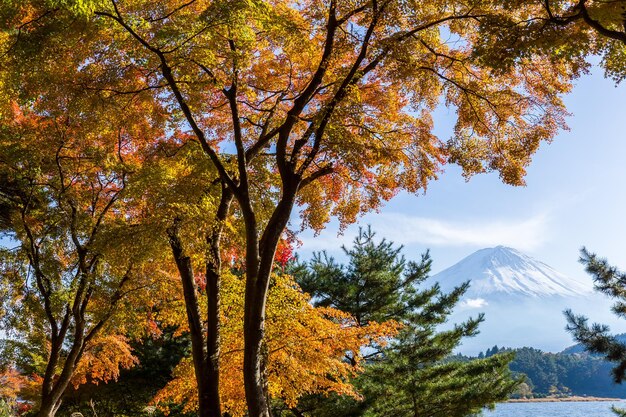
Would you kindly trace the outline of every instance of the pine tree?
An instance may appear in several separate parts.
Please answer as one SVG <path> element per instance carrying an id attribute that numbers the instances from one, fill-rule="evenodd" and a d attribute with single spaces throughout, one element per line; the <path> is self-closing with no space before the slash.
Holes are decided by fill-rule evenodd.
<path id="1" fill-rule="evenodd" d="M 575 314 L 569 309 L 564 312 L 568 322 L 567 329 L 573 336 L 575 340 L 583 345 L 587 351 L 602 355 L 609 361 L 615 363 L 612 373 L 614 382 L 621 384 L 626 378 L 626 345 L 609 333 L 610 330 L 608 326 L 596 323 L 589 325 L 587 317 Z M 600 257 L 583 247 L 579 261 L 584 265 L 586 270 L 593 278 L 596 290 L 616 300 L 612 310 L 619 317 L 626 318 L 626 273 L 609 264 L 608 260 Z M 614 409 L 615 413 L 622 417 L 626 417 L 626 409 Z"/>
<path id="2" fill-rule="evenodd" d="M 507 367 L 513 355 L 503 354 L 467 362 L 456 361 L 451 355 L 463 338 L 476 335 L 483 315 L 470 319 L 447 330 L 439 329 L 468 287 L 467 283 L 446 294 L 436 284 L 429 287 L 423 285 L 428 278 L 432 262 L 428 253 L 423 254 L 419 262 L 407 262 L 401 254 L 402 248 L 384 239 L 377 242 L 371 228 L 359 231 L 352 248 L 342 248 L 349 260 L 347 265 L 339 264 L 324 252 L 315 254 L 311 262 L 294 266 L 294 273 L 303 289 L 311 294 L 318 304 L 338 308 L 350 313 L 361 323 L 393 319 L 401 323 L 403 327 L 399 335 L 387 345 L 362 353 L 369 360 L 363 373 L 354 381 L 363 396 L 363 402 L 337 397 L 328 399 L 310 398 L 302 402 L 293 413 L 297 416 L 339 416 L 344 417 L 409 416 L 458 417 L 471 415 L 508 397 L 520 381 L 513 379 Z"/>
<path id="3" fill-rule="evenodd" d="M 487 349 L 486 354 L 485 352 L 485 357 L 490 357 L 496 354 L 500 351 L 499 347 L 496 345 L 494 345 L 491 349 Z"/>

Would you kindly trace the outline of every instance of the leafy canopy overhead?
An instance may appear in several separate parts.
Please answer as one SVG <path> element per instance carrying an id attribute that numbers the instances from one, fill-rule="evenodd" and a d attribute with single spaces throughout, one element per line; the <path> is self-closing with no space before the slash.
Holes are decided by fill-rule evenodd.
<path id="1" fill-rule="evenodd" d="M 124 95 L 154 103 L 153 121 L 167 126 L 166 137 L 156 135 L 153 140 L 199 141 L 220 175 L 233 188 L 246 177 L 251 183 L 280 185 L 277 173 L 291 170 L 303 180 L 299 201 L 306 226 L 321 227 L 332 213 L 348 223 L 359 213 L 376 207 L 401 189 L 413 192 L 425 189 L 447 160 L 461 164 L 466 175 L 497 169 L 506 183 L 520 184 L 530 157 L 541 141 L 549 140 L 564 123 L 565 111 L 559 95 L 570 90 L 570 81 L 585 68 L 584 54 L 549 54 L 545 48 L 532 48 L 493 70 L 492 65 L 507 42 L 502 33 L 521 33 L 528 29 L 518 24 L 542 12 L 541 6 L 495 1 L 400 2 L 244 1 L 135 1 L 19 2 L 3 12 L 5 21 L 14 29 L 4 33 L 5 69 L 31 65 L 30 75 L 18 71 L 8 75 L 6 83 L 28 101 L 36 91 L 41 100 L 55 100 L 54 91 L 62 86 L 98 91 L 102 100 Z M 432 112 L 441 102 L 457 112 L 453 138 L 438 138 L 432 131 Z M 68 74 L 58 70 L 58 62 L 73 69 Z M 303 187 L 313 181 L 320 181 L 320 187 Z M 248 164 L 248 173 L 241 172 L 241 163 Z M 250 189 L 252 195 L 263 190 Z"/>

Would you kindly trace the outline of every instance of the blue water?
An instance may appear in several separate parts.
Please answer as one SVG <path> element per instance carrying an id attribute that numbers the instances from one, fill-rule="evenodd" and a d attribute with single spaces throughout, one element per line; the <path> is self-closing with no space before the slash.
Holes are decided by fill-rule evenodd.
<path id="1" fill-rule="evenodd" d="M 621 408 L 626 408 L 626 401 L 616 401 L 614 402 L 555 402 L 533 403 L 508 403 L 498 404 L 495 411 L 487 411 L 483 413 L 483 417 L 616 417 L 611 411 L 611 404 Z"/>

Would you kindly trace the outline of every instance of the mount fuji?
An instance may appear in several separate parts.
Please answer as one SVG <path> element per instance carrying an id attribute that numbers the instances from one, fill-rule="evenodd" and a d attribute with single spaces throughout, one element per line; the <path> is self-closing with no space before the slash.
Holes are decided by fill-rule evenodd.
<path id="1" fill-rule="evenodd" d="M 495 345 L 509 347 L 531 346 L 548 351 L 557 352 L 572 344 L 571 336 L 565 330 L 566 322 L 562 312 L 570 307 L 575 313 L 587 315 L 594 321 L 609 324 L 618 331 L 624 328 L 624 324 L 614 318 L 610 311 L 611 301 L 604 296 L 594 291 L 591 278 L 581 273 L 582 279 L 574 279 L 563 274 L 546 264 L 513 248 L 498 246 L 476 251 L 452 266 L 431 277 L 430 282 L 438 282 L 443 291 L 447 292 L 469 280 L 470 286 L 450 318 L 450 323 L 457 323 L 480 313 L 485 313 L 485 321 L 479 326 L 480 334 L 473 338 L 465 339 L 460 349 L 462 353 L 475 354 Z"/>
<path id="2" fill-rule="evenodd" d="M 554 296 L 569 297 L 585 296 L 593 292 L 593 287 L 590 280 L 586 281 L 579 281 L 567 277 L 546 264 L 531 257 L 515 249 L 503 246 L 482 249 L 470 255 L 451 267 L 433 276 L 433 280 L 438 281 L 444 290 L 448 290 L 469 280 L 471 286 L 465 296 L 472 298 L 501 296 L 532 297 L 550 297 Z"/>

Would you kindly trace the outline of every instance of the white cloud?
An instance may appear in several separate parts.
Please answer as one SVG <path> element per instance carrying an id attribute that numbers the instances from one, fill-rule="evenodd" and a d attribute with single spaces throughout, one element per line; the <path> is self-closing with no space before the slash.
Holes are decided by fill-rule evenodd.
<path id="1" fill-rule="evenodd" d="M 475 308 L 482 308 L 487 306 L 488 304 L 486 300 L 481 298 L 476 298 L 472 299 L 469 299 L 462 301 L 459 305 L 462 309 L 463 307 L 472 309 Z"/>
<path id="2" fill-rule="evenodd" d="M 536 249 L 546 242 L 548 235 L 548 214 L 542 213 L 519 219 L 502 219 L 471 221 L 449 221 L 408 215 L 400 213 L 379 213 L 367 215 L 359 224 L 364 225 L 370 224 L 379 237 L 384 237 L 396 243 L 405 245 L 418 244 L 429 246 L 472 247 L 480 248 L 501 245 L 510 246 L 525 251 L 531 251 Z M 349 245 L 357 234 L 358 226 L 352 226 L 342 235 L 338 235 L 336 228 L 329 227 L 316 237 L 306 234 L 302 234 L 303 249 L 312 251 L 325 250 L 334 251 L 342 245 Z"/>
<path id="3" fill-rule="evenodd" d="M 547 215 L 541 214 L 522 219 L 506 219 L 483 221 L 452 222 L 435 219 L 409 216 L 404 214 L 390 213 L 371 217 L 373 228 L 383 236 L 398 243 L 407 244 L 422 244 L 436 246 L 472 246 L 481 247 L 503 245 L 514 247 L 523 250 L 533 250 L 545 242 L 547 235 Z"/>

